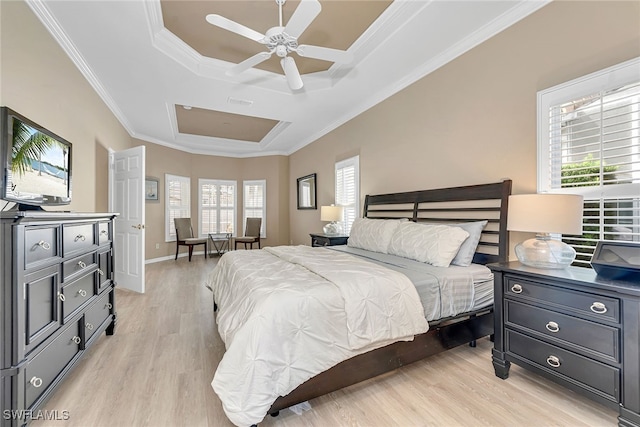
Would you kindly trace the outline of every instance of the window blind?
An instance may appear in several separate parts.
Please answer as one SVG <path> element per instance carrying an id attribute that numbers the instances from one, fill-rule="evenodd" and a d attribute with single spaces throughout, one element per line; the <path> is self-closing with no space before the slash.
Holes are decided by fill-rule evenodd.
<path id="1" fill-rule="evenodd" d="M 165 174 L 165 241 L 176 241 L 176 236 L 174 218 L 187 218 L 191 216 L 190 211 L 190 177 L 185 177 Z"/>
<path id="2" fill-rule="evenodd" d="M 236 203 L 236 181 L 199 179 L 199 190 L 200 236 L 205 237 L 212 233 L 235 233 Z"/>
<path id="3" fill-rule="evenodd" d="M 344 215 L 342 224 L 343 232 L 349 235 L 353 221 L 358 217 L 359 207 L 359 155 L 336 163 L 335 168 L 335 183 L 336 205 L 344 207 Z"/>
<path id="4" fill-rule="evenodd" d="M 539 155 L 538 167 L 539 181 L 539 191 L 558 192 L 580 194 L 584 196 L 583 231 L 582 236 L 564 236 L 563 240 L 574 247 L 577 253 L 575 265 L 588 267 L 598 240 L 640 241 L 640 60 L 635 60 L 557 87 L 539 94 L 539 123 Z"/>
<path id="5" fill-rule="evenodd" d="M 260 234 L 261 238 L 266 238 L 266 180 L 243 181 L 243 207 L 243 224 L 246 224 L 246 219 L 250 217 L 254 218 L 258 217 L 262 219 Z"/>

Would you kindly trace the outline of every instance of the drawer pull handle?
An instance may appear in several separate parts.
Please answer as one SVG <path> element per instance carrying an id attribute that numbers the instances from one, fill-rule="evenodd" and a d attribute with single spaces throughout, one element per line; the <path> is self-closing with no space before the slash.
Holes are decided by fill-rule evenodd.
<path id="1" fill-rule="evenodd" d="M 62 293 L 58 293 L 58 297 L 60 301 L 64 302 L 65 301 L 65 297 Z"/>
<path id="2" fill-rule="evenodd" d="M 545 326 L 547 330 L 553 333 L 555 333 L 559 332 L 560 329 L 558 323 L 557 323 L 553 321 L 549 321 Z"/>
<path id="3" fill-rule="evenodd" d="M 106 230 L 101 230 L 100 233 L 100 235 L 108 235 L 108 231 Z"/>
<path id="4" fill-rule="evenodd" d="M 100 276 L 104 276 L 104 272 L 100 269 L 97 270 Z"/>
<path id="5" fill-rule="evenodd" d="M 94 328 L 93 324 L 87 322 L 86 325 L 85 325 L 88 330 L 93 330 Z"/>
<path id="6" fill-rule="evenodd" d="M 34 376 L 34 377 L 31 378 L 29 382 L 35 387 L 37 388 L 41 387 L 43 382 L 42 379 Z"/>
<path id="7" fill-rule="evenodd" d="M 85 241 L 85 239 L 86 239 L 84 235 L 80 234 L 75 237 L 74 241 L 77 242 L 78 240 Z"/>
<path id="8" fill-rule="evenodd" d="M 514 293 L 518 294 L 522 293 L 523 289 L 521 285 L 519 284 L 515 284 L 511 287 L 511 291 Z"/>
<path id="9" fill-rule="evenodd" d="M 43 249 L 45 250 L 49 250 L 51 247 L 49 243 L 43 240 L 40 240 L 37 245 Z"/>
<path id="10" fill-rule="evenodd" d="M 77 265 L 81 268 L 83 269 L 86 268 L 87 264 L 82 261 L 78 261 Z"/>
<path id="11" fill-rule="evenodd" d="M 551 355 L 550 355 L 546 360 L 549 366 L 556 368 L 560 367 L 561 363 L 559 358 L 557 356 Z"/>
<path id="12" fill-rule="evenodd" d="M 105 308 L 110 310 L 111 308 L 112 310 L 113 305 L 111 303 L 107 303 L 105 306 Z"/>
<path id="13" fill-rule="evenodd" d="M 78 292 L 78 294 L 82 297 L 86 297 L 87 293 L 84 289 L 80 289 Z"/>
<path id="14" fill-rule="evenodd" d="M 594 302 L 590 307 L 591 311 L 598 314 L 603 314 L 607 312 L 607 309 L 605 304 L 600 302 Z"/>
<path id="15" fill-rule="evenodd" d="M 72 339 L 72 341 L 76 344 L 80 344 L 81 342 L 81 338 L 77 336 L 74 336 Z"/>

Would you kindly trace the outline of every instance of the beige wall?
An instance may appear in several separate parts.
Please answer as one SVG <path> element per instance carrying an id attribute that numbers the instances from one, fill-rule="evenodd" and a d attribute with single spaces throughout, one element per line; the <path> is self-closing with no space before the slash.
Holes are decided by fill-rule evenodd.
<path id="1" fill-rule="evenodd" d="M 7 106 L 73 143 L 72 173 L 73 181 L 73 200 L 71 205 L 59 209 L 91 212 L 106 212 L 108 208 L 108 149 L 121 150 L 131 147 L 131 138 L 115 117 L 60 47 L 23 1 L 0 1 L 0 105 Z"/>
<path id="2" fill-rule="evenodd" d="M 265 179 L 267 184 L 267 197 L 266 232 L 267 238 L 263 240 L 262 245 L 272 246 L 288 244 L 289 238 L 288 220 L 289 216 L 288 193 L 288 158 L 284 156 L 273 156 L 244 159 L 191 154 L 138 140 L 136 145 L 146 145 L 146 175 L 159 179 L 159 201 L 146 201 L 146 259 L 151 259 L 175 255 L 175 242 L 165 242 L 165 182 L 165 174 L 191 177 L 191 209 L 194 232 L 198 233 L 198 179 L 220 179 L 237 181 L 238 189 L 237 201 L 238 203 L 236 224 L 242 224 L 243 203 L 242 180 L 254 180 Z M 245 230 L 243 225 L 239 232 Z M 183 253 L 187 249 L 182 247 Z"/>
<path id="3" fill-rule="evenodd" d="M 314 172 L 318 173 L 318 205 L 334 202 L 334 162 L 354 154 L 360 154 L 361 200 L 368 193 L 383 193 L 492 182 L 508 177 L 514 181 L 513 193 L 536 192 L 536 95 L 538 91 L 640 55 L 640 2 L 571 2 L 559 1 L 548 5 L 501 33 L 306 147 L 290 156 L 290 180 L 291 238 L 295 244 L 309 244 L 308 233 L 322 230 L 319 211 L 297 211 L 295 201 L 295 178 Z"/>

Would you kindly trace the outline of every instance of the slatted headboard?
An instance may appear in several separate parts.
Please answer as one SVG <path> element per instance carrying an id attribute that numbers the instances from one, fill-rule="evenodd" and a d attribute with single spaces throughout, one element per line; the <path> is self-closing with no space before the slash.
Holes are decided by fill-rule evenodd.
<path id="1" fill-rule="evenodd" d="M 364 217 L 382 219 L 407 218 L 413 221 L 448 224 L 482 220 L 489 220 L 484 230 L 473 260 L 474 263 L 484 264 L 492 262 L 507 261 L 509 248 L 507 225 L 508 196 L 511 194 L 512 180 L 505 180 L 498 183 L 476 185 L 378 195 L 367 195 L 365 199 L 364 212 Z"/>

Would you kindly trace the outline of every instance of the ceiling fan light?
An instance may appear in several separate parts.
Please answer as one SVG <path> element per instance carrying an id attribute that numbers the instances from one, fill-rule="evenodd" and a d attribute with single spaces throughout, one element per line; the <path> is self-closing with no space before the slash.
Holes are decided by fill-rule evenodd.
<path id="1" fill-rule="evenodd" d="M 303 82 L 300 75 L 297 67 L 293 58 L 289 57 L 284 57 L 280 61 L 288 83 L 289 87 L 293 90 L 297 90 L 303 88 Z"/>

